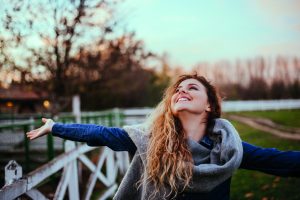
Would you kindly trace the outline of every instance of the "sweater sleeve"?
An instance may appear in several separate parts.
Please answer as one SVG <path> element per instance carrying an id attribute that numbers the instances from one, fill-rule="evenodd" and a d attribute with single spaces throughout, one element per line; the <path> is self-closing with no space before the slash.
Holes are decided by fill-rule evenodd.
<path id="1" fill-rule="evenodd" d="M 55 136 L 74 141 L 85 142 L 90 146 L 107 146 L 115 151 L 128 151 L 133 155 L 136 150 L 136 146 L 128 135 L 128 133 L 123 129 L 115 127 L 108 127 L 99 125 L 87 124 L 69 124 L 55 123 L 52 129 L 52 134 Z"/>
<path id="2" fill-rule="evenodd" d="M 273 175 L 287 177 L 287 176 L 296 177 L 300 177 L 300 151 L 281 151 L 277 149 L 273 148 L 263 148 L 259 147 L 243 142 L 243 148 L 244 150 L 242 162 L 240 168 L 244 169 L 261 171 L 262 172 Z"/>

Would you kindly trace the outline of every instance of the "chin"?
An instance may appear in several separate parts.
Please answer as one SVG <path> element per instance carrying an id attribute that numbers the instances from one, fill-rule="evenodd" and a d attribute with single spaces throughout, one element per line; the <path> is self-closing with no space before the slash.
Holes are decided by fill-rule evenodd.
<path id="1" fill-rule="evenodd" d="M 172 110 L 172 115 L 174 116 L 178 116 L 178 111 L 173 109 Z"/>
<path id="2" fill-rule="evenodd" d="M 179 114 L 185 111 L 187 111 L 187 109 L 183 108 L 174 108 L 176 109 L 172 109 L 172 114 L 177 117 Z"/>
<path id="3" fill-rule="evenodd" d="M 173 110 L 173 114 L 177 116 L 178 114 L 182 112 L 189 111 L 189 109 L 188 109 L 184 107 L 185 108 L 181 107 L 179 108 L 177 108 Z"/>

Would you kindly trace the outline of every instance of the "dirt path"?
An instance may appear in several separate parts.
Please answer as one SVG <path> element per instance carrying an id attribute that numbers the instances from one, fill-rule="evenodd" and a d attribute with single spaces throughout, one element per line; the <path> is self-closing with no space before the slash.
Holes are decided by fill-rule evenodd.
<path id="1" fill-rule="evenodd" d="M 249 126 L 262 131 L 270 133 L 274 135 L 282 138 L 300 141 L 300 129 L 298 128 L 291 128 L 280 125 L 279 125 L 268 119 L 262 118 L 253 118 L 236 115 L 228 115 L 227 118 L 233 120 L 243 123 Z"/>

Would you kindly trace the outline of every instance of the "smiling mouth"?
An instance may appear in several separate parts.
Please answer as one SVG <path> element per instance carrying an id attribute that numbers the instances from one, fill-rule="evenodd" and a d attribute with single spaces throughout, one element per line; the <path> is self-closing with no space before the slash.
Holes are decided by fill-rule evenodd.
<path id="1" fill-rule="evenodd" d="M 182 97 L 178 99 L 177 102 L 189 101 L 191 100 L 185 97 Z"/>

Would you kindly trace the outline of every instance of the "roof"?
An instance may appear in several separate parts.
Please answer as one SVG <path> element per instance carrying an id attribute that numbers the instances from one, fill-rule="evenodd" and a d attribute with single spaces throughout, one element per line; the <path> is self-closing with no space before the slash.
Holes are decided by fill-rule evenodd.
<path id="1" fill-rule="evenodd" d="M 0 100 L 36 100 L 40 100 L 43 98 L 41 94 L 40 96 L 37 92 L 28 90 L 21 89 L 20 87 L 11 87 L 13 88 L 6 89 L 0 88 Z"/>

